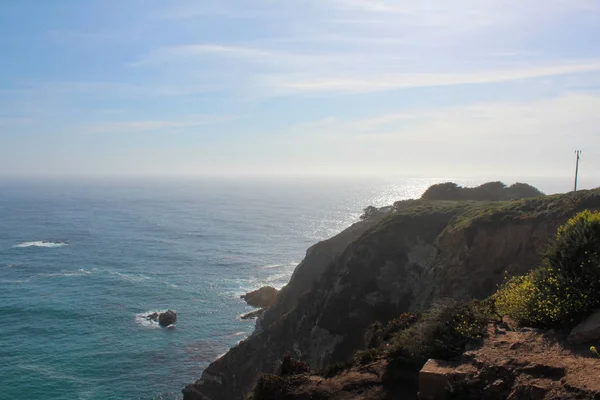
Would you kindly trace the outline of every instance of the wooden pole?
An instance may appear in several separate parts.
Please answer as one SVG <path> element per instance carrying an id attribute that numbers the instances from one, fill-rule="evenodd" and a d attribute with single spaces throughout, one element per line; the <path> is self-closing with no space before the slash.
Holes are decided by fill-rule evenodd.
<path id="1" fill-rule="evenodd" d="M 575 151 L 576 157 L 576 168 L 575 175 L 574 188 L 574 192 L 578 191 L 577 190 L 578 176 L 578 168 L 580 157 L 580 156 L 582 152 L 581 150 L 577 150 Z"/>

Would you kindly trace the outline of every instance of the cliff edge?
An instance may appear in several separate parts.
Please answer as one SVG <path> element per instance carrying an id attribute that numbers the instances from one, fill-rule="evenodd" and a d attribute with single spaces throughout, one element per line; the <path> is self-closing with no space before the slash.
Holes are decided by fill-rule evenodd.
<path id="1" fill-rule="evenodd" d="M 580 210 L 600 208 L 600 190 L 567 194 L 512 201 L 444 201 L 423 199 L 397 203 L 393 210 L 379 213 L 354 225 L 335 237 L 309 248 L 305 259 L 297 268 L 288 285 L 281 290 L 274 305 L 258 320 L 256 332 L 210 365 L 199 380 L 183 389 L 184 399 L 243 399 L 251 391 L 260 373 L 274 373 L 286 353 L 318 370 L 348 360 L 356 351 L 364 348 L 364 332 L 376 321 L 384 324 L 408 310 L 422 310 L 441 298 L 483 298 L 489 296 L 503 280 L 506 272 L 513 274 L 523 273 L 538 265 L 540 257 L 559 226 Z"/>

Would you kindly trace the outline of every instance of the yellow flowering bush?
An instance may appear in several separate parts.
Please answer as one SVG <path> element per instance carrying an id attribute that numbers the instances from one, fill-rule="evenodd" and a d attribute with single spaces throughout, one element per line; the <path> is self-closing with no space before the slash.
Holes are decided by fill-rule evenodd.
<path id="1" fill-rule="evenodd" d="M 509 316 L 520 324 L 542 327 L 569 327 L 577 323 L 594 308 L 600 305 L 600 225 L 600 212 L 587 210 L 578 214 L 559 228 L 555 242 L 546 256 L 545 265 L 524 276 L 511 278 L 494 296 L 497 313 Z"/>

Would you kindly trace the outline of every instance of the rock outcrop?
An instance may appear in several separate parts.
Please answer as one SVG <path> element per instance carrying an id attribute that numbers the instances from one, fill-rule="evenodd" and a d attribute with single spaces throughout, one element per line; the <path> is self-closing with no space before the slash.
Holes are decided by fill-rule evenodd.
<path id="1" fill-rule="evenodd" d="M 175 324 L 177 320 L 177 316 L 175 312 L 171 310 L 159 314 L 158 319 L 159 325 L 162 327 L 167 327 Z"/>
<path id="2" fill-rule="evenodd" d="M 568 338 L 569 342 L 573 344 L 580 344 L 593 342 L 597 344 L 600 339 L 600 310 L 597 310 L 591 315 L 586 319 L 575 327 L 571 331 Z"/>
<path id="3" fill-rule="evenodd" d="M 386 322 L 405 311 L 420 309 L 443 297 L 463 298 L 489 296 L 503 279 L 505 271 L 524 272 L 537 266 L 539 258 L 558 226 L 575 213 L 586 208 L 600 208 L 600 190 L 510 202 L 445 202 L 419 200 L 406 203 L 389 216 L 373 217 L 354 225 L 337 236 L 310 248 L 305 259 L 297 268 L 288 285 L 281 290 L 276 301 L 257 322 L 256 332 L 210 365 L 199 380 L 184 389 L 184 399 L 242 399 L 251 389 L 259 373 L 273 371 L 286 352 L 316 369 L 347 360 L 355 351 L 363 347 L 365 329 L 375 321 Z"/>
<path id="4" fill-rule="evenodd" d="M 278 290 L 270 286 L 266 286 L 259 289 L 245 294 L 239 297 L 242 299 L 249 305 L 254 307 L 263 308 L 267 308 L 274 304 L 275 301 L 279 292 Z"/>
<path id="5" fill-rule="evenodd" d="M 259 317 L 267 310 L 263 308 L 264 309 L 259 309 L 246 314 L 240 316 L 241 319 L 243 320 L 250 319 L 254 319 Z"/>

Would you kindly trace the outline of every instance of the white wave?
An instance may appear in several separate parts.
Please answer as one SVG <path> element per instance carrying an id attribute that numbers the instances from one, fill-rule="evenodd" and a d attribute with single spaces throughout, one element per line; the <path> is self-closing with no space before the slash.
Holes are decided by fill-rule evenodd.
<path id="1" fill-rule="evenodd" d="M 267 265 L 260 268 L 262 269 L 267 269 L 280 268 L 284 266 L 283 264 L 275 264 L 271 265 Z"/>
<path id="2" fill-rule="evenodd" d="M 53 242 L 44 240 L 42 241 L 34 241 L 21 243 L 14 246 L 12 247 L 15 248 L 24 248 L 33 247 L 54 248 L 67 246 L 67 243 L 61 242 Z"/>
<path id="3" fill-rule="evenodd" d="M 124 280 L 132 282 L 138 282 L 152 279 L 152 278 L 142 275 L 130 274 L 126 273 L 122 273 L 115 271 L 108 271 L 110 275 L 115 275 Z"/>
<path id="4" fill-rule="evenodd" d="M 14 280 L 0 279 L 0 284 L 20 284 L 24 283 L 29 282 L 29 279 L 23 280 Z"/>
<path id="5" fill-rule="evenodd" d="M 290 263 L 280 264 L 275 264 L 262 266 L 261 269 L 269 269 L 289 267 L 294 267 L 298 265 L 298 263 L 296 262 L 288 262 Z"/>
<path id="6" fill-rule="evenodd" d="M 48 379 L 65 382 L 71 382 L 79 384 L 84 384 L 85 382 L 75 376 L 67 374 L 56 368 L 47 365 L 25 364 L 18 364 L 17 367 L 18 369 L 22 369 L 31 373 L 35 373 L 43 376 Z"/>
<path id="7" fill-rule="evenodd" d="M 93 273 L 93 271 L 83 269 L 79 269 L 76 271 L 63 271 L 56 273 L 47 273 L 34 275 L 34 277 L 65 277 L 82 276 L 89 275 Z"/>
<path id="8" fill-rule="evenodd" d="M 267 283 L 280 283 L 285 284 L 289 278 L 289 273 L 280 273 L 278 274 L 274 274 L 268 277 L 266 280 Z"/>
<path id="9" fill-rule="evenodd" d="M 83 274 L 92 274 L 93 271 L 91 271 L 83 269 L 78 269 L 79 272 Z"/>

